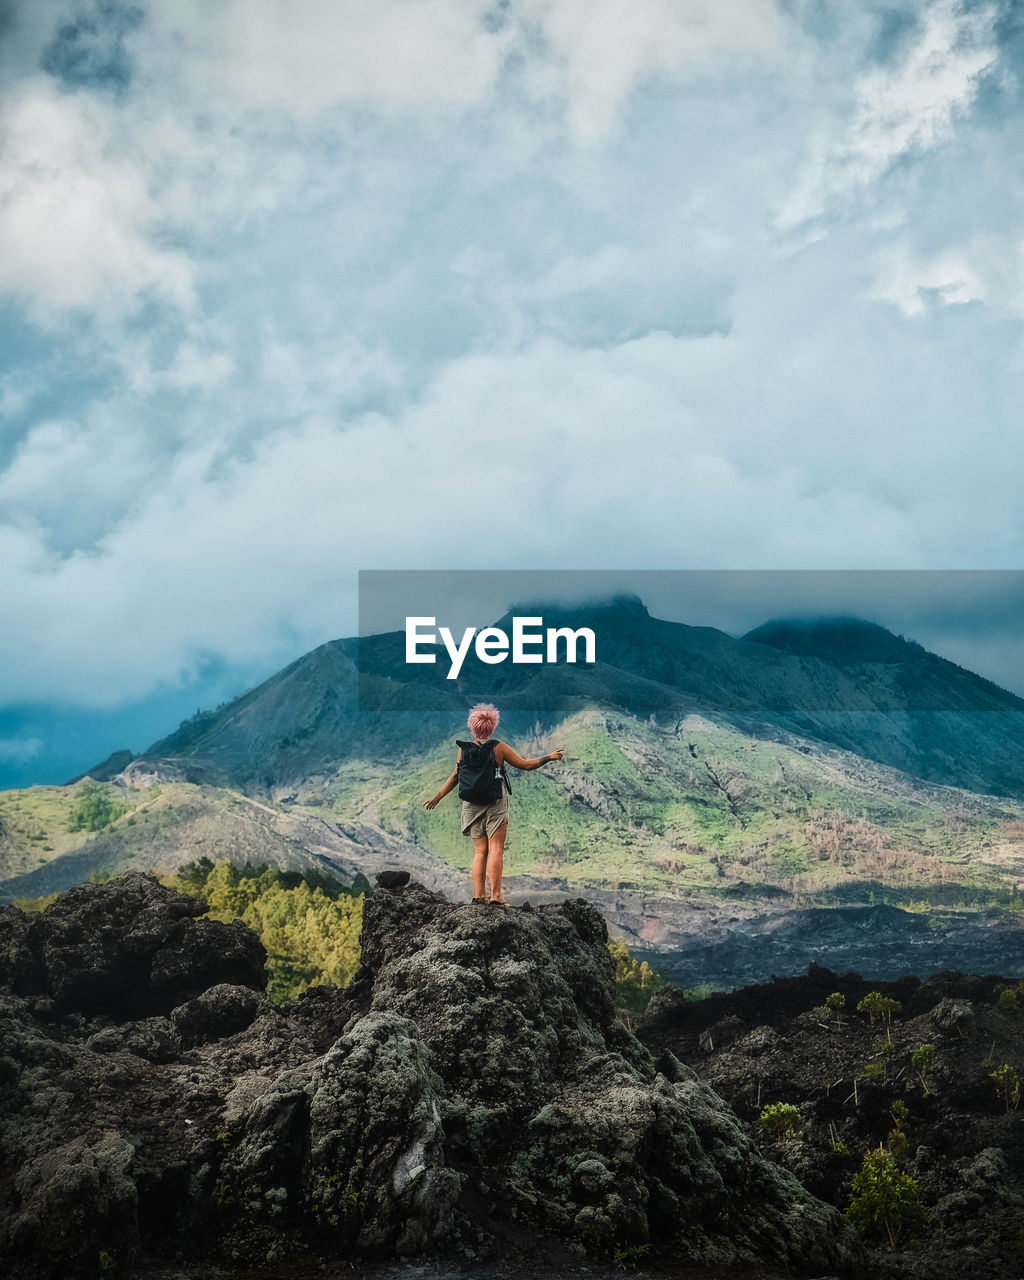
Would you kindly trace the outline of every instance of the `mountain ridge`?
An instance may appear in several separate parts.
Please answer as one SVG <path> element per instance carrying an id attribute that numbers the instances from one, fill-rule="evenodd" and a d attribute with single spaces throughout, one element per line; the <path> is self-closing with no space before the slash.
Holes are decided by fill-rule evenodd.
<path id="1" fill-rule="evenodd" d="M 225 706 L 199 713 L 114 774 L 107 760 L 101 782 L 0 793 L 0 897 L 36 896 L 127 865 L 140 869 L 207 856 L 296 868 L 304 861 L 340 875 L 371 874 L 401 856 L 418 858 L 417 874 L 451 890 L 468 871 L 468 843 L 460 833 L 456 798 L 427 813 L 421 804 L 449 774 L 467 708 L 475 700 L 496 701 L 502 712 L 499 734 L 529 756 L 564 747 L 563 762 L 516 780 L 506 864 L 508 885 L 608 895 L 610 917 L 635 936 L 678 940 L 678 930 L 660 924 L 708 902 L 745 912 L 887 902 L 917 910 L 1004 907 L 1024 900 L 1024 796 L 1020 699 L 862 619 L 834 618 L 828 624 L 832 638 L 852 628 L 906 661 L 837 663 L 721 632 L 657 619 L 635 598 L 543 612 L 549 624 L 598 622 L 602 643 L 594 664 L 501 668 L 470 662 L 459 680 L 394 666 L 402 633 L 327 641 Z M 85 785 L 100 786 L 115 817 L 102 831 L 68 830 Z M 915 710 L 923 679 L 930 707 Z M 425 690 L 425 710 L 408 709 Z"/>
<path id="2" fill-rule="evenodd" d="M 1024 759 L 1018 745 L 1024 725 L 1024 698 L 864 619 L 837 617 L 803 621 L 771 620 L 737 638 L 717 629 L 653 618 L 638 597 L 618 597 L 606 604 L 546 609 L 545 620 L 554 625 L 599 627 L 598 662 L 570 667 L 490 666 L 469 656 L 457 682 L 446 682 L 439 668 L 404 666 L 403 632 L 328 641 L 214 712 L 202 712 L 134 758 L 188 760 L 195 779 L 271 790 L 329 770 L 365 748 L 388 751 L 402 735 L 420 749 L 444 734 L 452 716 L 463 714 L 468 700 L 501 700 L 507 723 L 519 730 L 526 724 L 593 702 L 649 716 L 690 711 L 724 715 L 730 723 L 749 728 L 758 721 L 837 745 L 926 779 L 994 794 L 1024 796 Z M 979 724 L 963 718 L 981 712 L 1010 719 Z M 495 624 L 510 626 L 511 611 Z"/>
<path id="3" fill-rule="evenodd" d="M 929 652 L 919 643 L 896 635 L 881 625 L 853 615 L 825 615 L 812 617 L 773 618 L 743 634 L 741 639 L 766 645 L 791 653 L 800 653 L 839 663 L 852 661 L 881 662 L 917 659 Z"/>

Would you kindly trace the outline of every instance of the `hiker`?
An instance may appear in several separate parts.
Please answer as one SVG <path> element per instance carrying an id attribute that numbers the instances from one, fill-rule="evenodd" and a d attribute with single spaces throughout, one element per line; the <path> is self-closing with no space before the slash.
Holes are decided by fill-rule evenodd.
<path id="1" fill-rule="evenodd" d="M 562 760 L 563 752 L 560 748 L 540 758 L 523 758 L 505 743 L 490 737 L 498 723 L 499 713 L 491 704 L 480 703 L 470 710 L 467 723 L 474 736 L 473 742 L 457 740 L 458 751 L 456 767 L 437 794 L 424 802 L 424 809 L 432 809 L 458 784 L 462 807 L 462 833 L 474 840 L 474 856 L 472 865 L 473 903 L 507 905 L 501 893 L 504 848 L 508 826 L 510 785 L 505 767 L 507 763 L 521 770 L 534 770 L 554 760 Z M 490 882 L 490 898 L 485 898 L 485 876 Z"/>

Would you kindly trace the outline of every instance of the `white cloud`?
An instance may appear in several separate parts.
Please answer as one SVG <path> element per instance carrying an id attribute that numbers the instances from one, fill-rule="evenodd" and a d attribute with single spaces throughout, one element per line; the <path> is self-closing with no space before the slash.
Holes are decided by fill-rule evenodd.
<path id="1" fill-rule="evenodd" d="M 25 764 L 38 757 L 44 746 L 42 740 L 34 737 L 15 737 L 13 738 L 0 738 L 0 762 L 8 764 Z"/>
<path id="2" fill-rule="evenodd" d="M 766 0 L 700 5 L 664 0 L 521 0 L 503 26 L 470 0 L 294 5 L 181 0 L 155 6 L 126 40 L 135 76 L 123 95 L 61 90 L 35 68 L 7 76 L 0 167 L 0 292 L 42 322 L 42 354 L 13 355 L 0 395 L 28 424 L 7 438 L 0 473 L 0 696 L 117 703 L 194 670 L 205 654 L 254 665 L 354 628 L 355 570 L 378 565 L 912 566 L 1020 561 L 1019 496 L 1005 455 L 1020 403 L 1020 202 L 1014 138 L 970 114 L 979 78 L 993 57 L 990 11 L 930 3 L 902 53 L 865 72 L 864 45 L 875 14 L 836 10 L 845 38 L 818 41 Z M 779 239 L 772 213 L 791 189 L 790 219 L 821 231 Z M 497 536 L 467 544 L 466 523 L 485 511 Z M 70 6 L 59 2 L 32 28 L 38 45 Z M 886 184 L 895 165 L 913 155 L 916 181 Z"/>
<path id="3" fill-rule="evenodd" d="M 280 0 L 254 6 L 242 0 L 154 4 L 123 40 L 134 70 L 130 91 L 119 97 L 82 88 L 66 91 L 34 68 L 54 28 L 76 10 L 52 0 L 19 21 L 26 72 L 9 67 L 0 150 L 0 292 L 25 303 L 36 321 L 55 323 L 68 311 L 116 322 L 154 300 L 196 319 L 202 306 L 197 291 L 221 284 L 208 245 L 299 210 L 376 192 L 380 218 L 389 186 L 400 203 L 408 178 L 400 159 L 387 157 L 398 131 L 419 140 L 414 169 L 457 162 L 452 150 L 465 117 L 488 120 L 470 165 L 482 173 L 526 168 L 564 135 L 589 147 L 612 140 L 632 93 L 653 77 L 674 79 L 743 72 L 742 60 L 777 61 L 786 29 L 770 0 L 678 5 L 669 0 L 527 1 L 504 14 L 487 0 L 361 0 L 342 6 L 327 0 L 309 0 L 299 9 Z M 199 376 L 194 356 L 182 355 L 182 376 L 203 387 L 226 366 L 208 363 Z"/>
<path id="4" fill-rule="evenodd" d="M 727 67 L 742 75 L 744 62 L 774 62 L 784 44 L 784 22 L 772 0 L 694 0 L 682 5 L 673 0 L 525 0 L 521 8 L 526 22 L 534 22 L 554 60 L 554 65 L 533 67 L 534 88 L 563 105 L 569 130 L 576 140 L 588 146 L 601 141 L 613 130 L 633 89 L 653 75 L 671 78 L 701 76 Z"/>
<path id="5" fill-rule="evenodd" d="M 22 374 L 15 373 L 0 377 L 0 419 L 9 420 L 26 410 L 39 390 L 38 382 Z"/>
<path id="6" fill-rule="evenodd" d="M 390 0 L 386 5 L 365 0 L 340 5 L 330 0 L 305 0 L 300 9 L 286 0 L 265 0 L 256 6 L 245 0 L 179 0 L 174 6 L 154 5 L 148 15 L 148 27 L 131 42 L 136 49 L 155 38 L 162 57 L 177 64 L 194 97 L 236 111 L 284 112 L 290 118 L 306 119 L 345 104 L 364 104 L 389 109 L 459 110 L 477 104 L 494 89 L 508 38 L 483 21 L 492 7 L 481 0 Z"/>
<path id="7" fill-rule="evenodd" d="M 108 421 L 85 424 L 47 420 L 33 427 L 19 444 L 9 465 L 0 474 L 0 505 L 6 523 L 19 526 L 37 535 L 43 546 L 57 550 L 89 545 L 119 520 L 138 497 L 150 470 L 145 441 L 140 435 Z"/>
<path id="8" fill-rule="evenodd" d="M 1024 317 L 1024 242 L 1014 227 L 1001 234 L 971 235 L 966 240 L 929 255 L 920 252 L 904 239 L 900 239 L 879 254 L 873 296 L 895 306 L 907 317 L 923 315 L 929 308 L 975 302 L 984 304 L 995 312 L 1014 318 Z"/>
<path id="9" fill-rule="evenodd" d="M 352 598 L 356 569 L 372 567 L 510 567 L 596 563 L 619 567 L 838 566 L 924 564 L 959 532 L 936 510 L 921 524 L 910 479 L 887 499 L 871 492 L 870 466 L 823 483 L 814 451 L 803 465 L 781 461 L 750 442 L 775 433 L 788 405 L 758 410 L 756 391 L 745 403 L 748 424 L 731 443 L 722 428 L 733 402 L 721 392 L 714 348 L 739 365 L 756 353 L 725 339 L 690 341 L 655 335 L 616 348 L 580 351 L 549 341 L 517 354 L 468 356 L 449 365 L 423 398 L 390 420 L 373 413 L 343 429 L 321 420 L 263 440 L 244 461 L 218 462 L 214 444 L 180 458 L 163 485 L 90 551 L 59 559 L 0 557 L 0 587 L 11 621 L 0 639 L 0 697 L 64 696 L 102 706 L 141 695 L 163 679 L 191 671 L 204 652 L 252 662 L 279 647 L 285 623 L 299 646 L 354 629 Z M 482 523 L 487 536 L 466 535 Z"/>
<path id="10" fill-rule="evenodd" d="M 691 0 L 683 6 L 670 0 L 523 0 L 511 5 L 496 5 L 489 0 L 360 0 L 341 6 L 329 0 L 306 0 L 301 11 L 285 0 L 267 0 L 256 8 L 244 0 L 180 0 L 173 6 L 153 6 L 146 25 L 132 36 L 128 45 L 164 74 L 177 67 L 192 99 L 231 112 L 277 112 L 302 122 L 347 106 L 444 118 L 491 103 L 511 60 L 531 96 L 552 106 L 565 120 L 573 137 L 589 146 L 611 130 L 632 91 L 651 75 L 698 76 L 748 57 L 758 61 L 776 58 L 787 26 L 772 0 Z"/>
<path id="11" fill-rule="evenodd" d="M 981 75 L 993 65 L 998 55 L 993 33 L 998 10 L 991 6 L 967 9 L 962 0 L 934 0 L 921 9 L 918 36 L 895 64 L 871 67 L 854 80 L 849 107 L 835 121 L 821 129 L 813 140 L 804 173 L 778 214 L 777 223 L 782 231 L 792 230 L 825 214 L 835 212 L 872 194 L 873 188 L 901 158 L 932 149 L 952 135 L 962 114 L 973 104 Z"/>
<path id="12" fill-rule="evenodd" d="M 905 316 L 921 315 L 930 304 L 950 305 L 985 300 L 987 290 L 965 255 L 947 250 L 925 261 L 894 250 L 884 255 L 875 289 L 875 296 L 898 307 Z"/>
<path id="13" fill-rule="evenodd" d="M 0 133 L 0 290 L 26 303 L 38 318 L 64 310 L 86 310 L 106 313 L 134 310 L 149 296 L 187 308 L 193 301 L 193 272 L 184 254 L 159 245 L 163 214 L 149 191 L 144 164 L 121 150 L 116 114 L 108 104 L 91 100 L 88 96 L 62 94 L 44 77 L 28 80 L 7 97 Z"/>
<path id="14" fill-rule="evenodd" d="M 968 9 L 961 0 L 937 0 L 923 15 L 920 38 L 912 45 L 905 60 L 895 68 L 877 67 L 863 76 L 857 85 L 857 107 L 846 142 L 847 155 L 863 163 L 863 180 L 870 180 L 908 150 L 930 148 L 948 134 L 958 113 L 971 106 L 980 75 L 993 64 L 997 54 L 992 32 L 997 14 L 995 6 Z"/>

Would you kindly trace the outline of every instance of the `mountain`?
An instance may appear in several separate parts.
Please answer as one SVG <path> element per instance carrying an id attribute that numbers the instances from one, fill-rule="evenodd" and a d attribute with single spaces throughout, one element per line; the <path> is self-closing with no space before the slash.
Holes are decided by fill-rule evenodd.
<path id="1" fill-rule="evenodd" d="M 231 703 L 193 717 L 112 775 L 106 761 L 97 782 L 0 793 L 0 901 L 55 892 L 92 875 L 175 866 L 202 855 L 293 868 L 309 863 L 350 878 L 400 864 L 447 893 L 465 887 L 470 849 L 459 828 L 456 796 L 427 812 L 421 804 L 448 776 L 468 705 L 480 698 L 496 701 L 502 712 L 499 734 L 527 755 L 563 746 L 564 762 L 515 778 L 506 872 L 513 895 L 592 896 L 632 946 L 679 953 L 690 938 L 694 963 L 726 975 L 730 933 L 776 932 L 778 912 L 886 903 L 915 910 L 1020 905 L 1024 892 L 1024 791 L 1021 752 L 1024 700 L 870 622 L 848 618 L 771 621 L 744 636 L 654 618 L 635 596 L 565 609 L 520 604 L 497 622 L 508 631 L 513 615 L 541 614 L 547 626 L 593 627 L 598 637 L 597 662 L 572 666 L 488 666 L 470 657 L 457 681 L 446 681 L 444 665 L 405 667 L 402 632 L 323 644 Z M 110 820 L 94 831 L 80 824 L 83 787 L 93 785 L 108 798 Z M 790 955 L 826 932 L 811 916 Z M 763 962 L 764 949 L 741 967 L 746 978 Z M 903 930 L 911 951 L 917 933 Z"/>
<path id="2" fill-rule="evenodd" d="M 547 626 L 593 629 L 599 639 L 598 662 L 573 666 L 486 665 L 470 654 L 456 683 L 444 680 L 444 666 L 405 666 L 403 633 L 329 642 L 217 711 L 201 713 L 143 753 L 142 760 L 175 764 L 185 778 L 271 792 L 330 775 L 352 758 L 397 754 L 405 759 L 454 736 L 468 701 L 484 698 L 501 703 L 504 731 L 515 735 L 593 704 L 636 716 L 675 717 L 694 712 L 763 737 L 780 729 L 834 745 L 926 780 L 995 795 L 1024 797 L 1024 699 L 872 623 L 854 619 L 769 622 L 737 639 L 722 631 L 652 618 L 638 598 L 625 596 L 604 604 L 554 609 L 541 605 L 517 605 L 494 625 L 509 631 L 513 614 L 542 613 Z"/>
<path id="3" fill-rule="evenodd" d="M 108 781 L 119 774 L 135 759 L 131 750 L 123 749 L 114 752 L 103 761 L 91 767 L 83 773 L 70 780 L 68 786 L 82 781 L 88 777 L 96 781 Z"/>
<path id="4" fill-rule="evenodd" d="M 841 666 L 865 663 L 890 663 L 909 664 L 934 658 L 919 644 L 894 635 L 882 626 L 853 617 L 829 617 L 804 619 L 780 619 L 769 621 L 746 633 L 742 639 L 770 646 L 787 653 L 820 658 Z"/>

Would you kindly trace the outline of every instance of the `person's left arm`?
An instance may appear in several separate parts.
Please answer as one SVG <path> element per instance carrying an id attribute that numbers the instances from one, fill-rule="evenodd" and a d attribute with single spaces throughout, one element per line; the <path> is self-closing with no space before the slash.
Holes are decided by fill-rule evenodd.
<path id="1" fill-rule="evenodd" d="M 519 756 L 508 744 L 502 743 L 495 750 L 496 761 L 499 765 L 508 763 L 521 770 L 535 770 L 554 760 L 560 760 L 564 757 L 562 749 L 558 749 L 542 757 L 536 758 L 526 758 Z"/>

